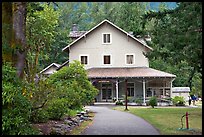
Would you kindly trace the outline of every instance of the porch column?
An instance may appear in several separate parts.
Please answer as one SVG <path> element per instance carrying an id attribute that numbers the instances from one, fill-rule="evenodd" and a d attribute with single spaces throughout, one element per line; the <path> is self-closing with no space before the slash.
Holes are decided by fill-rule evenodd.
<path id="1" fill-rule="evenodd" d="M 118 101 L 118 80 L 116 80 L 116 101 Z"/>
<path id="2" fill-rule="evenodd" d="M 174 78 L 173 78 L 170 83 L 170 93 L 169 94 L 171 98 L 172 92 L 172 82 L 176 79 Z"/>
<path id="3" fill-rule="evenodd" d="M 127 79 L 125 79 L 125 110 L 128 110 L 127 105 Z"/>
<path id="4" fill-rule="evenodd" d="M 143 104 L 146 105 L 145 100 L 145 80 L 143 80 Z"/>

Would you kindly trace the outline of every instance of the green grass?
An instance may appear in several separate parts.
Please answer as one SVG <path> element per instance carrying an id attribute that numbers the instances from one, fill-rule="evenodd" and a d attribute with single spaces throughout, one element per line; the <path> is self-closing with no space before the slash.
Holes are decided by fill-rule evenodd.
<path id="1" fill-rule="evenodd" d="M 198 106 L 202 106 L 202 101 L 196 101 L 195 105 Z"/>
<path id="2" fill-rule="evenodd" d="M 128 110 L 130 111 L 126 111 L 138 116 L 146 120 L 147 121 L 160 131 L 160 134 L 165 135 L 195 135 L 193 134 L 201 135 L 202 133 L 202 109 L 200 108 L 155 108 L 145 107 L 147 108 L 140 108 L 132 107 L 128 106 Z M 194 129 L 192 130 L 179 130 L 177 129 L 181 128 L 181 116 L 185 114 L 187 111 L 190 115 L 189 116 L 189 129 Z M 124 106 L 114 107 L 115 111 L 116 110 L 124 111 Z M 184 116 L 183 121 L 183 128 L 186 128 L 186 121 Z"/>

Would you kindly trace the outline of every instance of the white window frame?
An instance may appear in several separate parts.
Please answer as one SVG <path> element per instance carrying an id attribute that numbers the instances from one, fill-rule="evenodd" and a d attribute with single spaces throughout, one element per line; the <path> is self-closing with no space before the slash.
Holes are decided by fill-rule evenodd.
<path id="1" fill-rule="evenodd" d="M 79 60 L 81 64 L 81 57 L 83 56 L 87 56 L 87 64 L 82 64 L 86 66 L 89 65 L 89 55 L 87 54 L 80 54 L 79 56 Z"/>
<path id="2" fill-rule="evenodd" d="M 130 97 L 135 97 L 135 82 L 127 82 L 127 89 L 128 87 L 128 83 L 133 83 L 134 85 L 133 84 L 134 92 L 133 90 L 134 95 Z"/>
<path id="3" fill-rule="evenodd" d="M 110 33 L 102 33 L 102 44 L 106 45 L 111 44 L 112 44 L 112 34 Z M 108 43 L 104 43 L 104 34 L 110 34 L 110 42 Z"/>
<path id="4" fill-rule="evenodd" d="M 135 63 L 135 54 L 133 53 L 127 53 L 129 54 L 125 54 L 125 65 L 134 65 Z M 133 55 L 133 63 L 132 64 L 128 64 L 127 61 L 127 55 Z"/>
<path id="5" fill-rule="evenodd" d="M 110 54 L 103 54 L 102 57 L 102 65 L 112 65 L 112 55 Z M 104 56 L 110 56 L 110 64 L 104 64 Z"/>

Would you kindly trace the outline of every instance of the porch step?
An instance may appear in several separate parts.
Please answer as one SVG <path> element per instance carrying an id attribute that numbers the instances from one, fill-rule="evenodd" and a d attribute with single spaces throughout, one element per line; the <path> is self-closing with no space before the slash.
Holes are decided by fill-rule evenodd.
<path id="1" fill-rule="evenodd" d="M 115 105 L 115 103 L 111 102 L 95 102 L 94 105 Z"/>

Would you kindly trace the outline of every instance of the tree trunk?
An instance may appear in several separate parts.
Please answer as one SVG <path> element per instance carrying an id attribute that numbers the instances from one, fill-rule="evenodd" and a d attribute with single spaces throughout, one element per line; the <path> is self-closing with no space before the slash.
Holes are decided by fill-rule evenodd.
<path id="1" fill-rule="evenodd" d="M 16 61 L 17 76 L 21 78 L 23 78 L 25 62 L 26 54 L 26 31 L 25 33 L 26 25 L 26 2 L 14 2 L 12 6 L 13 14 L 13 36 L 14 34 L 13 41 L 16 48 L 17 62 Z"/>
<path id="2" fill-rule="evenodd" d="M 192 71 L 191 69 L 191 72 L 189 76 L 188 83 L 189 88 L 190 86 L 190 90 L 192 90 L 192 80 L 194 75 L 196 71 L 196 68 L 194 66 Z"/>
<path id="3" fill-rule="evenodd" d="M 12 38 L 12 23 L 13 25 L 12 20 L 12 3 L 8 2 L 3 2 L 2 5 L 2 61 L 5 62 L 13 62 L 12 57 L 12 50 L 11 46 Z"/>

